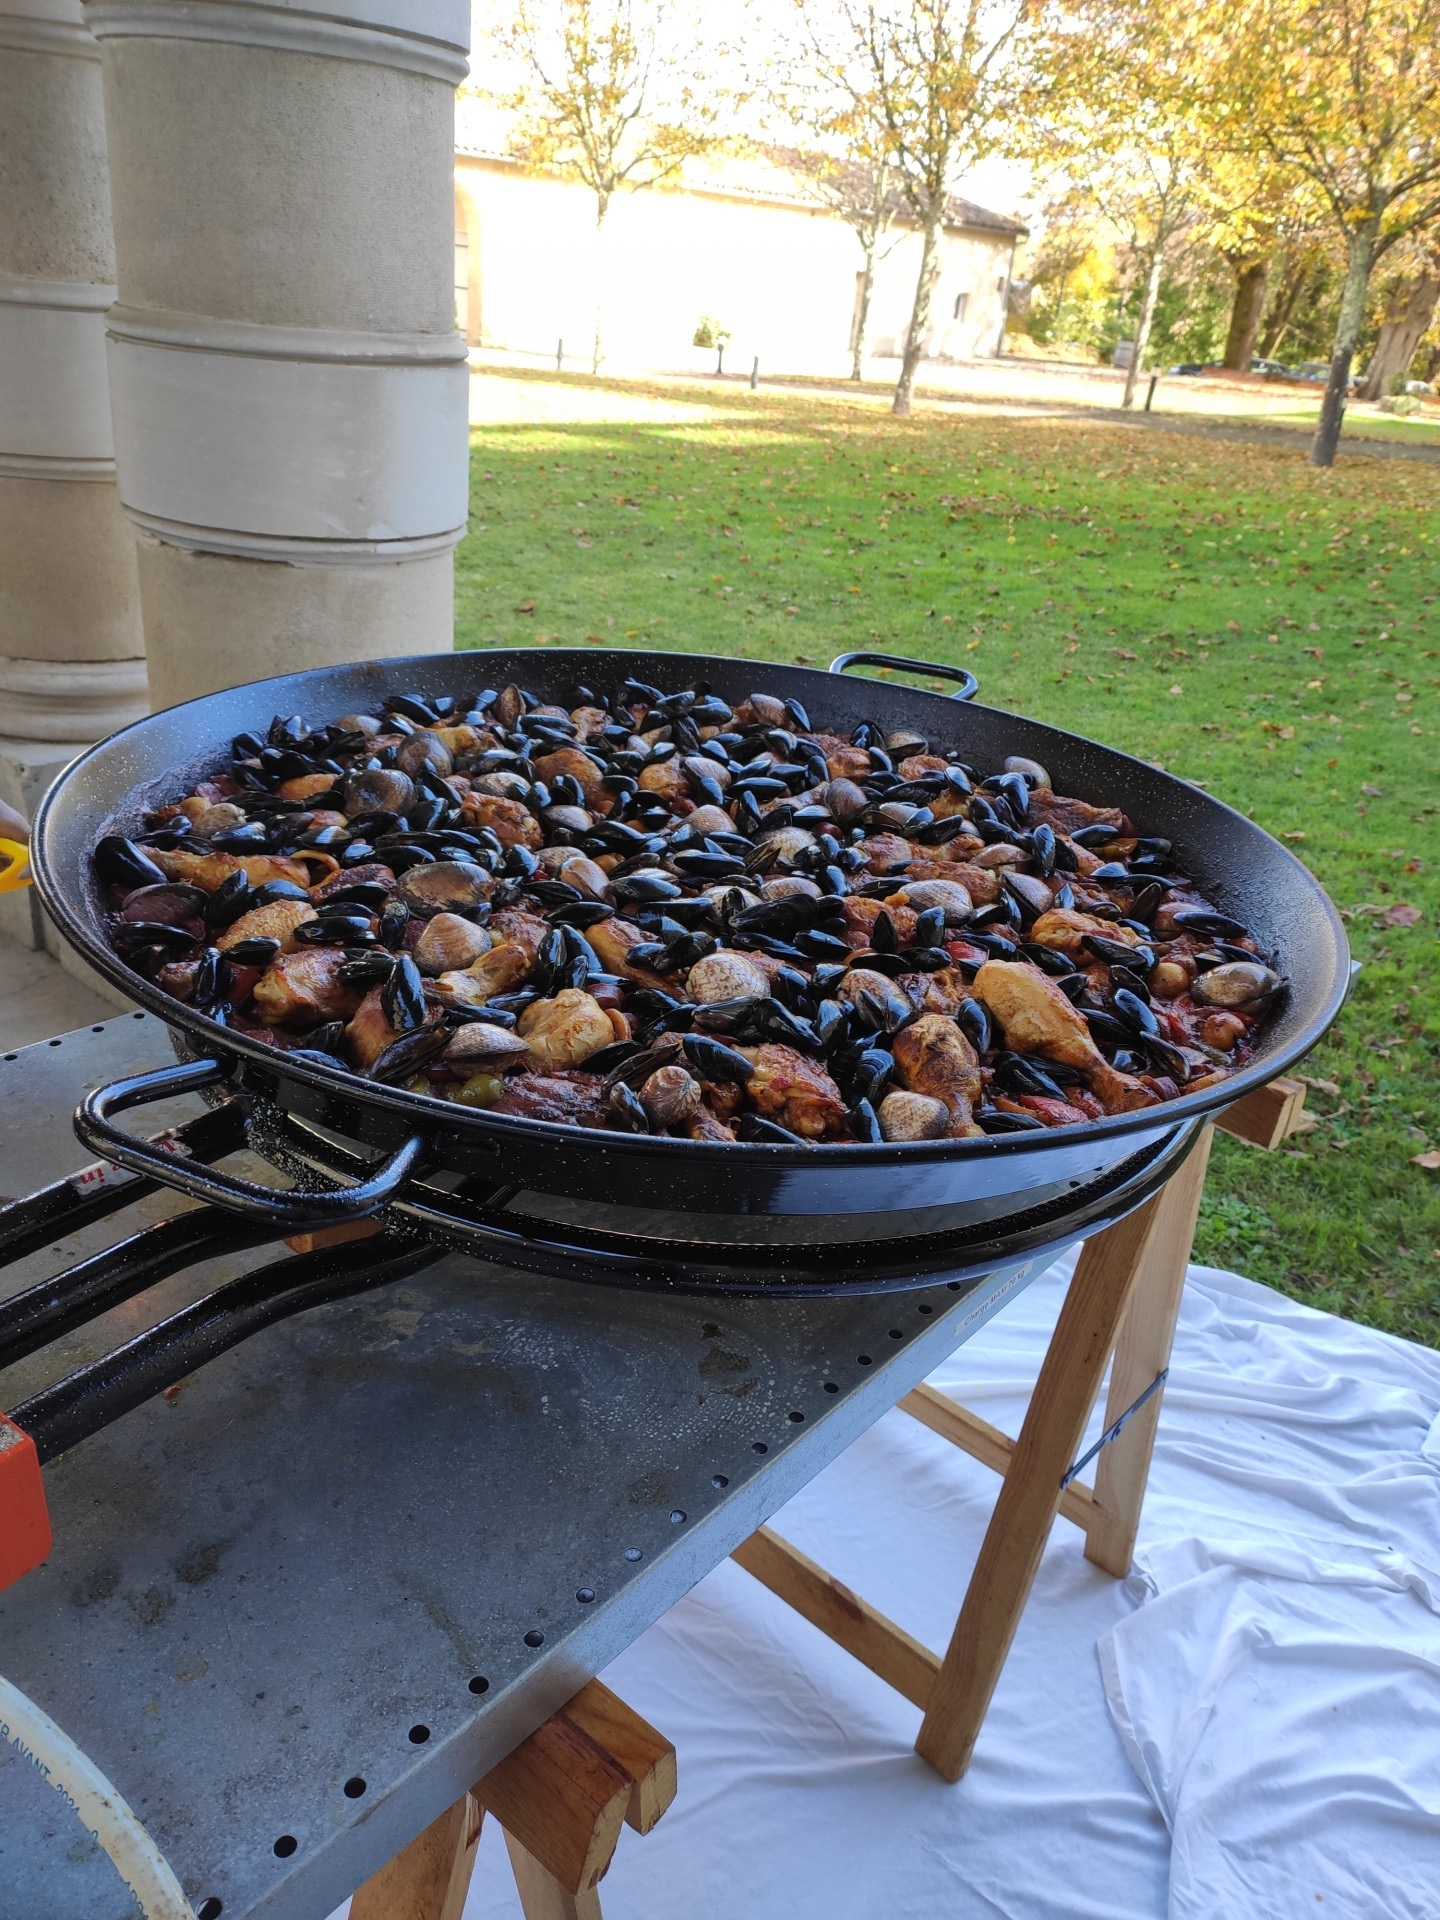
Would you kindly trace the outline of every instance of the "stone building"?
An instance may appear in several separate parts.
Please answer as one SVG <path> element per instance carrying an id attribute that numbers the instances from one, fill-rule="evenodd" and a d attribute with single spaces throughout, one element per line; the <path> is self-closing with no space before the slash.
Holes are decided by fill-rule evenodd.
<path id="1" fill-rule="evenodd" d="M 562 341 L 567 362 L 588 366 L 598 304 L 607 367 L 713 368 L 715 355 L 692 345 L 698 322 L 708 316 L 728 331 L 727 366 L 747 370 L 755 357 L 771 372 L 837 373 L 848 370 L 864 263 L 853 229 L 818 195 L 796 156 L 776 154 L 693 169 L 675 184 L 617 194 L 597 237 L 594 198 L 584 186 L 531 168 L 505 154 L 495 133 L 461 104 L 456 123 L 456 283 L 459 329 L 470 345 L 553 359 Z M 954 360 L 993 356 L 999 351 L 1014 249 L 1023 225 L 958 197 L 950 201 L 926 347 L 927 358 Z M 902 350 L 919 266 L 920 234 L 902 213 L 881 244 L 866 333 L 866 353 L 893 356 Z"/>

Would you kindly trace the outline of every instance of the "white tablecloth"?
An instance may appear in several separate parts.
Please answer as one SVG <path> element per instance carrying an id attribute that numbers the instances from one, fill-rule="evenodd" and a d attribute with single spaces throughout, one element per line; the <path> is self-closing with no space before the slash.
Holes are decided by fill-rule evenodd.
<path id="1" fill-rule="evenodd" d="M 731 1564 L 718 1569 L 612 1667 L 605 1679 L 677 1744 L 680 1796 L 652 1836 L 625 1835 L 601 1892 L 608 1920 L 1120 1920 L 1437 1919 L 1440 1894 L 1440 1355 L 1308 1310 L 1238 1276 L 1195 1268 L 1187 1285 L 1137 1559 L 1130 1582 L 1115 1582 L 1083 1560 L 1079 1533 L 1058 1521 L 968 1776 L 952 1788 L 912 1755 L 918 1714 Z M 777 1528 L 933 1647 L 943 1648 L 997 1489 L 993 1475 L 899 1413 L 889 1415 L 775 1519 Z M 997 1425 L 1016 1431 L 1069 1273 L 1064 1262 L 1011 1305 L 933 1378 Z M 488 1827 L 466 1920 L 511 1920 L 519 1913 L 500 1837 Z"/>

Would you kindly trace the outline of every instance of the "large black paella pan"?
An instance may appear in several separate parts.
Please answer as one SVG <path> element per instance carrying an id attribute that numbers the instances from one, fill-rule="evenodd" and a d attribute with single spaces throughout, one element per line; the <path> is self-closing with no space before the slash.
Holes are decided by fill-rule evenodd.
<path id="1" fill-rule="evenodd" d="M 893 1216 L 940 1208 L 953 1226 L 1056 1208 L 1148 1159 L 1159 1165 L 1205 1113 L 1231 1103 L 1291 1066 L 1322 1036 L 1342 1005 L 1349 971 L 1345 938 L 1335 911 L 1308 869 L 1253 823 L 1182 780 L 1063 730 L 968 702 L 973 681 L 955 698 L 836 673 L 689 655 L 558 649 L 461 653 L 316 670 L 246 685 L 149 717 L 81 756 L 48 793 L 35 826 L 33 866 L 41 896 L 64 936 L 98 969 L 171 1026 L 185 1064 L 90 1101 L 85 1136 L 117 1157 L 204 1197 L 253 1211 L 265 1203 L 229 1176 L 197 1166 L 182 1171 L 117 1132 L 109 1114 L 189 1086 L 246 1090 L 290 1115 L 389 1156 L 367 1184 L 364 1205 L 374 1205 L 422 1164 L 573 1201 L 726 1215 Z M 584 1128 L 445 1104 L 403 1087 L 331 1071 L 312 1057 L 284 1052 L 217 1023 L 133 973 L 113 949 L 92 854 L 103 835 L 135 833 L 148 811 L 228 763 L 235 735 L 265 732 L 276 715 L 300 713 L 317 725 L 404 692 L 471 702 L 478 688 L 516 683 L 564 705 L 578 683 L 608 689 L 633 676 L 672 690 L 702 681 L 732 705 L 755 693 L 799 702 L 818 731 L 848 735 L 863 721 L 884 733 L 909 730 L 981 767 L 999 767 L 1012 755 L 1042 764 L 1057 790 L 1116 807 L 1174 846 L 1174 859 L 1218 908 L 1245 926 L 1285 981 L 1247 1063 L 1231 1076 L 1155 1108 L 1111 1114 L 1085 1125 L 972 1138 L 818 1144 L 725 1143 Z"/>

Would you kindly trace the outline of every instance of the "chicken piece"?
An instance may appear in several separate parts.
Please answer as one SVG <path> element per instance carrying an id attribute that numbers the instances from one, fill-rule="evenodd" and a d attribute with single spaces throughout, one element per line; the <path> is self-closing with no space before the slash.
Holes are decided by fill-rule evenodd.
<path id="1" fill-rule="evenodd" d="M 539 915 L 521 908 L 511 907 L 495 912 L 486 925 L 496 943 L 508 943 L 520 947 L 532 965 L 537 957 L 541 945 L 551 930 L 549 924 Z"/>
<path id="2" fill-rule="evenodd" d="M 308 1027 L 339 1019 L 350 1019 L 361 1002 L 361 993 L 338 976 L 345 957 L 340 949 L 321 947 L 279 953 L 253 988 L 254 1005 L 267 1022 L 282 1027 Z"/>
<path id="3" fill-rule="evenodd" d="M 970 1042 L 950 1018 L 940 1014 L 926 1012 L 896 1034 L 893 1048 L 897 1072 L 905 1089 L 942 1101 L 951 1115 L 946 1137 L 971 1137 L 981 1132 L 972 1115 L 981 1097 L 983 1085 L 978 1056 Z"/>
<path id="4" fill-rule="evenodd" d="M 613 1028 L 604 1010 L 588 993 L 578 989 L 563 989 L 556 997 L 535 1001 L 520 1014 L 516 1029 L 539 1060 L 549 1067 L 580 1067 L 588 1057 L 614 1042 Z"/>
<path id="5" fill-rule="evenodd" d="M 638 778 L 639 787 L 644 791 L 656 794 L 672 807 L 680 800 L 689 798 L 689 786 L 678 756 L 661 762 L 652 762 L 643 768 Z"/>
<path id="6" fill-rule="evenodd" d="M 972 997 L 966 975 L 959 968 L 948 967 L 932 973 L 902 974 L 895 983 L 921 1014 L 939 1014 L 953 1019 L 964 1000 Z"/>
<path id="7" fill-rule="evenodd" d="M 873 769 L 868 751 L 857 747 L 838 736 L 821 734 L 816 736 L 814 743 L 825 758 L 828 770 L 832 779 L 846 779 L 862 782 Z"/>
<path id="8" fill-rule="evenodd" d="M 680 979 L 677 974 L 661 975 L 644 966 L 631 964 L 627 956 L 631 948 L 650 940 L 651 936 L 632 923 L 617 917 L 611 917 L 586 930 L 585 936 L 607 971 L 645 986 L 674 992 Z"/>
<path id="9" fill-rule="evenodd" d="M 917 917 L 915 910 L 901 903 L 892 905 L 860 896 L 848 896 L 843 899 L 841 911 L 844 928 L 843 938 L 852 951 L 864 951 L 872 948 L 873 929 L 882 911 L 887 914 L 895 931 L 898 947 L 903 948 L 913 943 Z"/>
<path id="10" fill-rule="evenodd" d="M 1033 1115 L 1050 1128 L 1086 1123 L 1092 1116 L 1076 1105 L 1047 1096 L 1027 1095 L 1015 1100 L 1003 1095 L 996 1097 L 994 1104 L 998 1111 Z"/>
<path id="11" fill-rule="evenodd" d="M 336 776 L 329 773 L 316 773 L 294 777 L 283 782 L 275 789 L 279 797 L 288 800 L 302 802 L 316 795 L 330 791 L 336 783 Z"/>
<path id="12" fill-rule="evenodd" d="M 918 753 L 907 756 L 898 763 L 896 771 L 902 780 L 909 781 L 923 778 L 928 774 L 944 772 L 948 764 L 942 756 L 928 753 Z"/>
<path id="13" fill-rule="evenodd" d="M 506 847 L 518 844 L 537 850 L 543 843 L 543 831 L 540 823 L 521 802 L 492 794 L 471 792 L 466 794 L 461 802 L 462 819 L 466 828 L 473 831 L 481 827 L 489 827 Z"/>
<path id="14" fill-rule="evenodd" d="M 154 978 L 154 983 L 171 997 L 181 1001 L 191 1001 L 199 962 L 194 960 L 181 960 L 169 962 L 160 967 Z"/>
<path id="15" fill-rule="evenodd" d="M 1129 946 L 1140 944 L 1140 936 L 1133 930 L 1118 923 L 1087 914 L 1075 909 L 1051 908 L 1037 917 L 1030 930 L 1028 937 L 1031 943 L 1073 955 L 1084 954 L 1084 939 L 1091 935 Z"/>
<path id="16" fill-rule="evenodd" d="M 757 1111 L 806 1139 L 849 1139 L 845 1104 L 836 1084 L 818 1063 L 781 1044 L 765 1043 L 737 1049 L 756 1069 L 744 1087 Z"/>
<path id="17" fill-rule="evenodd" d="M 171 851 L 151 847 L 145 850 L 167 878 L 194 885 L 208 893 L 214 893 L 234 872 L 243 871 L 249 884 L 256 888 L 272 880 L 285 879 L 307 888 L 311 885 L 311 875 L 301 863 L 286 856 L 264 854 L 237 856 L 222 852 L 203 854 L 179 850 Z"/>
<path id="18" fill-rule="evenodd" d="M 1031 790 L 1026 824 L 1032 828 L 1041 824 L 1049 825 L 1056 833 L 1068 835 L 1086 826 L 1102 824 L 1115 827 L 1118 835 L 1133 835 L 1134 829 L 1121 809 L 1095 807 L 1081 800 L 1058 794 L 1047 788 Z"/>
<path id="19" fill-rule="evenodd" d="M 703 1103 L 686 1126 L 685 1131 L 688 1138 L 697 1141 L 735 1144 L 736 1137 L 732 1129 Z"/>
<path id="20" fill-rule="evenodd" d="M 311 887 L 311 898 L 318 907 L 333 894 L 360 884 L 374 884 L 393 891 L 397 883 L 396 875 L 389 866 L 378 862 L 371 862 L 345 869 Z"/>
<path id="21" fill-rule="evenodd" d="M 1121 1072 L 1108 1063 L 1096 1045 L 1083 1016 L 1054 981 L 1028 962 L 989 961 L 978 970 L 972 987 L 975 994 L 995 1016 L 1011 1051 L 1043 1055 L 1085 1073 L 1106 1114 L 1134 1111 L 1157 1103 L 1157 1096 L 1134 1077 Z"/>
<path id="22" fill-rule="evenodd" d="M 898 834 L 884 832 L 869 835 L 859 843 L 859 850 L 872 874 L 881 875 L 906 868 L 915 856 L 911 843 Z"/>
<path id="23" fill-rule="evenodd" d="M 483 1006 L 490 999 L 518 987 L 529 972 L 534 960 L 520 945 L 506 940 L 474 960 L 470 966 L 441 974 L 432 983 L 435 990 L 445 999 L 463 1006 L 474 1007 Z"/>
<path id="24" fill-rule="evenodd" d="M 383 1009 L 380 986 L 374 986 L 365 994 L 346 1027 L 346 1040 L 350 1056 L 354 1064 L 363 1071 L 368 1070 L 390 1044 L 400 1037 L 399 1030 L 391 1024 Z"/>
<path id="25" fill-rule="evenodd" d="M 282 951 L 295 951 L 293 936 L 296 927 L 318 917 L 313 908 L 300 901 L 283 900 L 271 902 L 240 915 L 216 940 L 215 944 L 223 951 L 243 941 L 254 938 L 272 938 L 280 941 Z"/>
<path id="26" fill-rule="evenodd" d="M 522 1071 L 510 1077 L 501 1096 L 489 1110 L 495 1113 L 595 1128 L 606 1127 L 609 1109 L 601 1076 L 581 1071 L 562 1070 L 536 1073 Z"/>
<path id="27" fill-rule="evenodd" d="M 611 721 L 611 715 L 601 707 L 583 706 L 571 710 L 569 717 L 577 729 L 577 739 L 582 743 L 594 736 L 602 734 Z"/>
<path id="28" fill-rule="evenodd" d="M 568 776 L 577 782 L 584 796 L 584 805 L 593 812 L 610 813 L 616 796 L 605 787 L 603 771 L 590 756 L 575 747 L 565 747 L 539 757 L 534 763 L 537 775 L 548 787 L 557 777 Z"/>

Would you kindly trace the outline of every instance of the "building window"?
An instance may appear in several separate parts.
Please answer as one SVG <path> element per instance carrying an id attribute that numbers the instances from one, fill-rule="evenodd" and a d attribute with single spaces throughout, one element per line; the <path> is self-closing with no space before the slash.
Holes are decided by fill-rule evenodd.
<path id="1" fill-rule="evenodd" d="M 968 292 L 962 292 L 956 295 L 953 306 L 953 320 L 958 321 L 964 320 L 968 301 Z"/>

